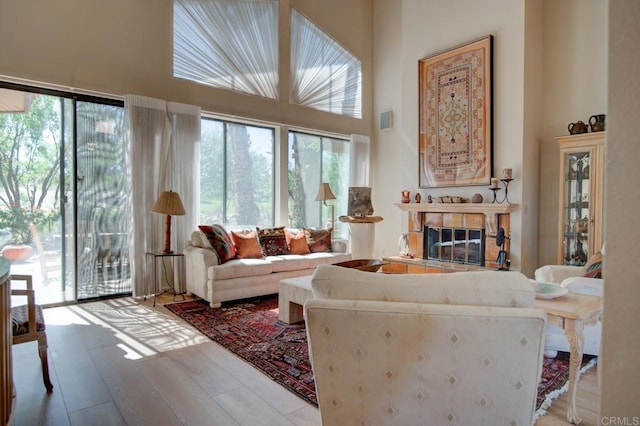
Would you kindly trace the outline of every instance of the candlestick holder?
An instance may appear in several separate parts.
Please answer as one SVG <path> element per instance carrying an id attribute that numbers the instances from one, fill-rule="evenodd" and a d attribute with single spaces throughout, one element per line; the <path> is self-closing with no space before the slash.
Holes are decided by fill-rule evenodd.
<path id="1" fill-rule="evenodd" d="M 497 187 L 489 187 L 489 188 L 493 193 L 493 199 L 492 203 L 499 203 L 497 200 L 497 192 L 501 190 L 501 188 Z"/>
<path id="2" fill-rule="evenodd" d="M 509 204 L 511 204 L 509 200 L 508 199 L 508 188 L 509 184 L 513 179 L 511 178 L 507 178 L 509 179 L 499 179 L 504 183 L 505 187 L 505 192 L 503 200 L 499 202 L 501 203 L 506 201 Z"/>

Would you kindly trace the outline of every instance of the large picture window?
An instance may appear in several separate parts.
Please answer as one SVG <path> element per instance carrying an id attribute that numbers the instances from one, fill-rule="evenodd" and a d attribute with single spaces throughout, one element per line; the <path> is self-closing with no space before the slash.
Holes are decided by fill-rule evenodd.
<path id="1" fill-rule="evenodd" d="M 288 226 L 297 228 L 304 227 L 330 227 L 332 218 L 331 205 L 335 208 L 334 234 L 336 238 L 348 238 L 348 230 L 345 225 L 336 219 L 341 215 L 346 215 L 349 179 L 349 141 L 347 140 L 291 131 L 288 138 L 288 174 L 289 190 L 288 207 L 289 221 Z M 327 201 L 327 207 L 315 199 L 319 186 L 323 182 L 329 183 L 336 200 Z"/>
<path id="2" fill-rule="evenodd" d="M 274 164 L 275 132 L 273 128 L 255 126 L 247 124 L 213 119 L 203 119 L 201 127 L 200 162 L 200 223 L 220 223 L 231 228 L 244 229 L 273 226 L 275 217 L 274 210 Z"/>

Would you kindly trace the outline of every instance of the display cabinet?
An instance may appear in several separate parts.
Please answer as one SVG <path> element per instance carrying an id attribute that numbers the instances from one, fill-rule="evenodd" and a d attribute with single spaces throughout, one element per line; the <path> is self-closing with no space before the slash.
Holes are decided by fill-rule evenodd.
<path id="1" fill-rule="evenodd" d="M 560 150 L 559 205 L 558 252 L 558 263 L 577 266 L 584 265 L 591 256 L 600 250 L 603 242 L 603 209 L 605 132 L 588 133 L 557 137 Z"/>

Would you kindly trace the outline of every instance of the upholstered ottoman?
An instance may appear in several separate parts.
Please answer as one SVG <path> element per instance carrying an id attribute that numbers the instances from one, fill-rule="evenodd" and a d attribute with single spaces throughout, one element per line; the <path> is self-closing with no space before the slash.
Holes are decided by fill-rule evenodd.
<path id="1" fill-rule="evenodd" d="M 300 277 L 283 279 L 279 281 L 279 290 L 278 294 L 279 306 L 279 319 L 289 324 L 295 323 L 303 320 L 303 308 L 305 301 L 312 296 L 311 281 L 312 275 Z"/>

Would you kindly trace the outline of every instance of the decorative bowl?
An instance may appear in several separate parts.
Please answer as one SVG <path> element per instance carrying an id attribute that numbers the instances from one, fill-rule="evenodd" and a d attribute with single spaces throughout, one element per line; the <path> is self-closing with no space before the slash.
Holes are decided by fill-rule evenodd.
<path id="1" fill-rule="evenodd" d="M 357 259 L 353 260 L 340 262 L 333 265 L 338 266 L 355 269 L 368 272 L 377 272 L 380 267 L 389 263 L 389 262 L 376 259 Z"/>

